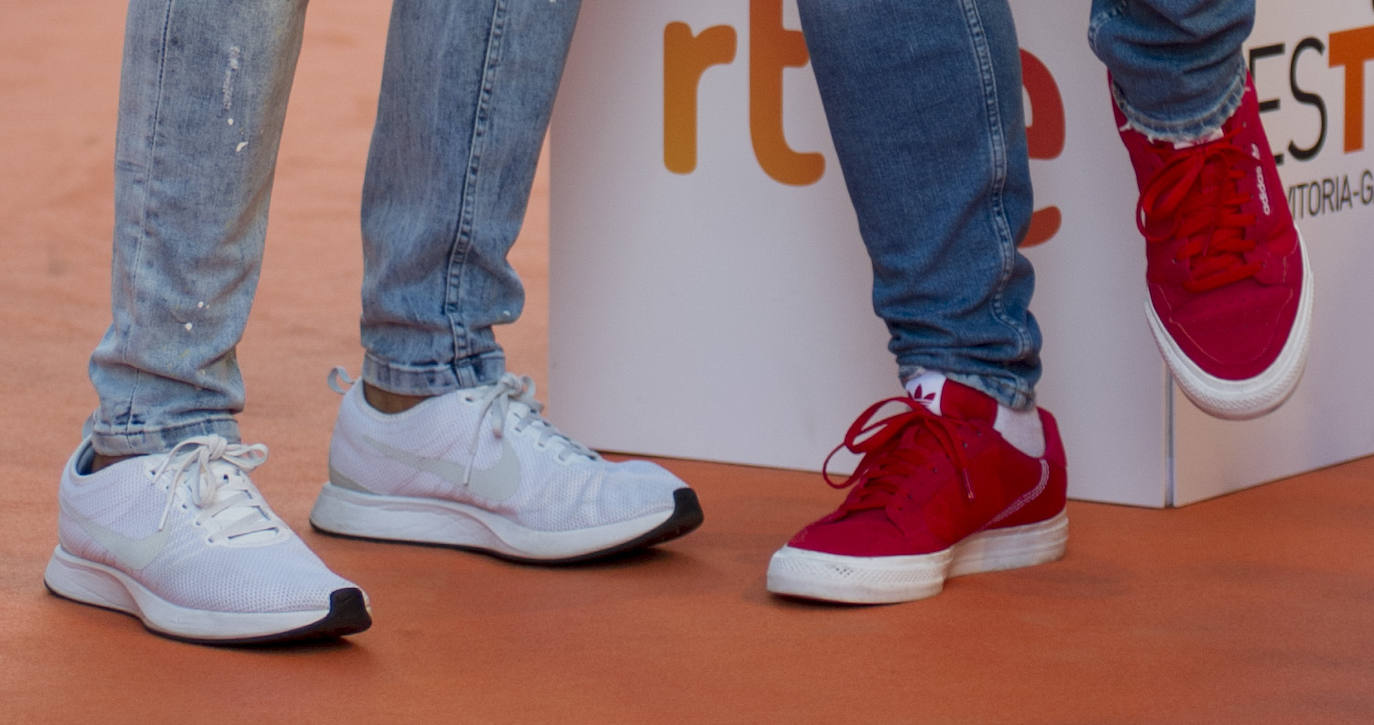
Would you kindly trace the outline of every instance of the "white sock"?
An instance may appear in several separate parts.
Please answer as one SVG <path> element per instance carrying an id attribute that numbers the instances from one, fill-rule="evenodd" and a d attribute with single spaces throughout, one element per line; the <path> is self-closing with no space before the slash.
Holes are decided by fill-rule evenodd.
<path id="1" fill-rule="evenodd" d="M 1009 444 L 1028 456 L 1038 458 L 1043 456 L 1046 448 L 1042 421 L 1036 408 L 1017 410 L 999 404 L 994 427 Z"/>

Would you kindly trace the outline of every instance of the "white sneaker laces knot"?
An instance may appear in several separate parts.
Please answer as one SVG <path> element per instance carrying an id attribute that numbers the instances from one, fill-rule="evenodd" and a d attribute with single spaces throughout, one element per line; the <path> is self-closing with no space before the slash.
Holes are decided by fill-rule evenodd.
<path id="1" fill-rule="evenodd" d="M 215 536 L 230 539 L 256 532 L 277 529 L 278 525 L 244 474 L 265 462 L 268 455 L 267 447 L 261 444 L 247 445 L 232 443 L 217 434 L 189 438 L 177 444 L 166 456 L 152 476 L 155 483 L 170 471 L 171 475 L 166 502 L 157 530 L 163 529 L 176 498 L 176 493 L 185 484 L 190 502 L 198 508 L 197 522 L 204 524 L 232 507 L 248 508 L 241 517 L 217 528 Z"/>

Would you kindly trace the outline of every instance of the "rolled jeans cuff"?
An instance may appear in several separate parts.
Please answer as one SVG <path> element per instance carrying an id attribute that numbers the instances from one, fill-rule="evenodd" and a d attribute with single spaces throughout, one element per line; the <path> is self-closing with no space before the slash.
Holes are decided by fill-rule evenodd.
<path id="1" fill-rule="evenodd" d="M 438 395 L 460 389 L 479 387 L 496 383 L 506 371 L 504 351 L 496 350 L 443 364 L 407 364 L 388 361 L 369 353 L 364 358 L 362 379 L 371 385 L 395 394 L 419 396 Z"/>
<path id="2" fill-rule="evenodd" d="M 83 436 L 89 437 L 95 452 L 105 456 L 126 456 L 155 454 L 169 451 L 179 443 L 189 438 L 206 435 L 218 435 L 233 443 L 239 443 L 241 439 L 238 424 L 230 414 L 215 414 L 205 418 L 165 427 L 134 429 L 122 426 L 112 426 L 98 421 L 98 412 L 87 419 L 83 427 Z"/>
<path id="3" fill-rule="evenodd" d="M 1145 135 L 1150 139 L 1172 142 L 1185 142 L 1199 139 L 1220 129 L 1239 107 L 1246 88 L 1247 73 L 1242 59 L 1238 57 L 1235 62 L 1236 70 L 1229 85 L 1213 105 L 1200 114 L 1184 119 L 1162 119 L 1153 117 L 1129 104 L 1115 81 L 1111 85 L 1111 91 L 1114 101 L 1133 129 Z"/>

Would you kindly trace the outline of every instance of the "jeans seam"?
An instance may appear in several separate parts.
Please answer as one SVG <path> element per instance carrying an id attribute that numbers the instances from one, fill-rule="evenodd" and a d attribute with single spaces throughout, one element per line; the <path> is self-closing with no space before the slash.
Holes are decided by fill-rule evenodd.
<path id="1" fill-rule="evenodd" d="M 149 234 L 149 209 L 151 205 L 152 186 L 157 156 L 157 146 L 164 92 L 167 56 L 170 37 L 170 27 L 175 0 L 168 0 L 163 18 L 163 26 L 158 59 L 157 87 L 151 122 L 147 137 L 147 158 L 142 174 L 142 196 L 139 212 L 139 238 L 130 264 L 131 274 L 135 279 L 130 280 L 131 293 L 136 305 L 139 287 L 136 279 L 142 269 L 141 260 Z M 130 387 L 126 404 L 124 435 L 132 435 L 134 402 L 137 397 L 143 377 L 143 370 L 134 367 L 134 382 Z M 122 338 L 119 353 L 119 360 L 127 360 L 131 336 L 127 328 L 120 332 Z"/>
<path id="2" fill-rule="evenodd" d="M 1015 242 L 1007 218 L 1004 195 L 1007 173 L 1008 155 L 991 53 L 976 5 L 970 0 L 963 0 L 966 21 L 978 66 L 984 94 L 984 108 L 989 134 L 989 147 L 993 175 L 989 199 L 992 221 L 999 240 L 999 273 L 990 307 L 994 318 L 1013 332 L 1017 340 L 1017 355 L 1022 356 L 1031 348 L 1031 342 L 1024 330 L 1005 314 L 1004 292 L 1013 270 L 1015 255 Z"/>
<path id="3" fill-rule="evenodd" d="M 1125 11 L 1127 0 L 1119 0 L 1113 6 L 1105 11 L 1093 16 L 1090 20 L 1087 36 L 1089 47 L 1096 51 L 1097 46 L 1097 37 L 1101 29 L 1105 24 L 1118 17 Z"/>
<path id="4" fill-rule="evenodd" d="M 451 331 L 453 336 L 453 359 L 461 386 L 468 387 L 472 381 L 463 380 L 463 373 L 456 368 L 456 362 L 469 356 L 471 346 L 466 326 L 458 318 L 456 308 L 461 300 L 468 257 L 471 250 L 477 189 L 481 166 L 483 145 L 486 139 L 489 122 L 491 103 L 499 63 L 505 16 L 505 0 L 496 0 L 493 7 L 489 37 L 483 68 L 471 135 L 471 144 L 464 182 L 464 193 L 458 221 L 456 237 L 450 255 L 445 294 Z"/>

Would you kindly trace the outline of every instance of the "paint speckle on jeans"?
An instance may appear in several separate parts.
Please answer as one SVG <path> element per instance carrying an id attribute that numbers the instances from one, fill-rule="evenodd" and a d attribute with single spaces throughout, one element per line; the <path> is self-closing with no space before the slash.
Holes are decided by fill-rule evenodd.
<path id="1" fill-rule="evenodd" d="M 193 329 L 193 323 L 187 321 L 184 325 L 184 329 L 189 332 Z"/>
<path id="2" fill-rule="evenodd" d="M 231 125 L 230 126 L 234 125 L 235 121 L 232 117 L 231 117 L 227 119 L 227 125 Z"/>
<path id="3" fill-rule="evenodd" d="M 248 144 L 248 142 L 244 141 L 238 143 L 235 149 L 236 153 L 241 152 Z"/>
<path id="4" fill-rule="evenodd" d="M 197 309 L 203 309 L 206 307 L 206 303 L 203 301 L 199 301 L 197 304 Z"/>
<path id="5" fill-rule="evenodd" d="M 229 50 L 228 63 L 222 85 L 222 103 L 224 110 L 228 110 L 232 107 L 233 93 L 233 81 L 236 73 L 240 66 L 241 49 L 237 46 L 232 46 Z"/>

